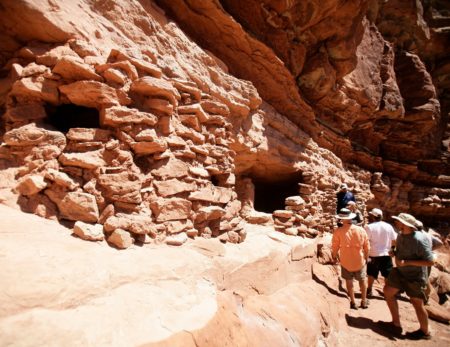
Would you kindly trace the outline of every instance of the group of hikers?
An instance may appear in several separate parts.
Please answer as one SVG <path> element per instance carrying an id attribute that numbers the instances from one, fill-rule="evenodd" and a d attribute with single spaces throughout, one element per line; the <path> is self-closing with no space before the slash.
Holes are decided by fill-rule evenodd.
<path id="1" fill-rule="evenodd" d="M 428 315 L 425 308 L 431 289 L 429 279 L 431 268 L 435 260 L 432 250 L 442 245 L 440 239 L 432 236 L 423 229 L 423 224 L 412 215 L 403 212 L 393 217 L 395 229 L 388 223 L 383 220 L 383 211 L 378 208 L 374 208 L 368 212 L 369 223 L 363 228 L 364 218 L 357 208 L 354 195 L 349 191 L 347 184 L 342 184 L 337 195 L 337 213 L 336 217 L 338 227 L 334 230 L 332 240 L 332 257 L 335 262 L 339 260 L 341 267 L 341 276 L 345 281 L 351 309 L 358 309 L 355 300 L 353 285 L 353 279 L 358 280 L 361 293 L 360 308 L 365 309 L 369 307 L 369 299 L 373 294 L 373 285 L 379 273 L 385 278 L 384 295 L 387 305 L 392 316 L 392 322 L 379 322 L 385 329 L 396 335 L 402 335 L 402 329 L 397 298 L 404 292 L 408 295 L 416 313 L 420 326 L 418 330 L 406 333 L 405 337 L 412 339 L 431 339 L 428 323 Z"/>

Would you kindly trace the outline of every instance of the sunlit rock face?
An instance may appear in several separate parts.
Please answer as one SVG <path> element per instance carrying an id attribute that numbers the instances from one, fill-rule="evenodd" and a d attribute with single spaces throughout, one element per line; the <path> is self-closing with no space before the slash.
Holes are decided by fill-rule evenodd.
<path id="1" fill-rule="evenodd" d="M 201 44 L 225 62 L 229 70 L 238 76 L 252 81 L 265 101 L 314 139 L 319 146 L 330 150 L 346 163 L 354 164 L 373 173 L 381 173 L 385 180 L 400 180 L 403 186 L 411 185 L 421 193 L 409 194 L 407 189 L 399 195 L 392 193 L 397 189 L 392 187 L 382 196 L 372 189 L 376 197 L 368 203 L 388 208 L 390 212 L 409 209 L 422 218 L 431 220 L 434 213 L 448 214 L 448 193 L 450 171 L 448 141 L 448 101 L 447 64 L 449 53 L 446 26 L 448 6 L 445 2 L 359 1 L 249 1 L 241 2 L 224 0 L 203 5 L 198 1 L 157 1 L 177 23 Z M 442 188 L 437 198 L 439 206 L 423 208 L 427 203 L 423 201 L 435 195 L 432 186 Z M 291 112 L 291 104 L 299 99 L 309 105 Z M 285 90 L 285 98 L 280 99 L 276 94 Z M 281 77 L 284 81 L 281 88 L 277 81 Z M 398 203 L 387 204 L 392 199 Z M 267 67 L 270 60 L 270 73 Z"/>
<path id="2" fill-rule="evenodd" d="M 32 1 L 5 1 L 0 10 L 1 52 L 0 98 L 1 126 L 0 166 L 4 183 L 0 189 L 2 200 L 43 217 L 90 224 L 77 226 L 77 235 L 88 240 L 106 240 L 117 248 L 126 248 L 133 243 L 162 242 L 179 245 L 189 237 L 218 237 L 223 241 L 244 242 L 243 221 L 272 224 L 281 232 L 308 238 L 333 229 L 336 187 L 345 181 L 356 195 L 361 210 L 377 206 L 386 210 L 386 216 L 406 210 L 438 226 L 450 213 L 450 169 L 448 163 L 448 90 L 447 47 L 442 43 L 448 33 L 435 27 L 440 21 L 432 7 L 402 6 L 403 21 L 390 21 L 393 9 L 374 1 L 155 1 L 54 1 L 47 3 Z M 415 28 L 410 37 L 395 38 L 402 22 Z"/>

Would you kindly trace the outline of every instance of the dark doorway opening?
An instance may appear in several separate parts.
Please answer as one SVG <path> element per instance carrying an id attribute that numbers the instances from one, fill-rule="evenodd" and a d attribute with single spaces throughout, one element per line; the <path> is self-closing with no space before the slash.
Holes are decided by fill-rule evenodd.
<path id="1" fill-rule="evenodd" d="M 99 113 L 97 109 L 80 106 L 72 104 L 57 105 L 59 106 L 48 105 L 45 107 L 47 114 L 47 119 L 44 121 L 57 129 L 56 130 L 67 133 L 70 128 L 100 128 Z"/>
<path id="2" fill-rule="evenodd" d="M 290 196 L 299 195 L 299 189 L 298 184 L 301 183 L 301 175 L 296 175 L 294 177 L 280 181 L 268 181 L 260 179 L 253 179 L 253 183 L 255 188 L 254 209 L 261 212 L 271 213 L 276 210 L 280 210 L 285 209 L 285 199 Z"/>

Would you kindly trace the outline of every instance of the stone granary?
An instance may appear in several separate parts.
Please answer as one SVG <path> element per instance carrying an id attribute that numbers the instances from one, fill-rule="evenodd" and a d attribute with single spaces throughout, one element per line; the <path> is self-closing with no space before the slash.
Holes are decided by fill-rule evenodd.
<path id="1" fill-rule="evenodd" d="M 395 44 L 384 40 L 376 24 L 388 34 L 388 28 L 365 1 L 352 1 L 340 7 L 329 2 L 326 10 L 311 0 L 311 17 L 302 16 L 307 8 L 279 4 L 270 9 L 254 1 L 246 2 L 250 12 L 229 1 L 194 1 L 189 7 L 185 1 L 100 1 L 57 1 L 44 4 L 33 1 L 5 1 L 0 10 L 2 35 L 0 97 L 1 126 L 0 167 L 4 180 L 0 193 L 13 199 L 22 210 L 44 217 L 73 222 L 75 234 L 87 240 L 103 240 L 123 249 L 134 243 L 161 242 L 180 245 L 189 237 L 220 237 L 222 241 L 241 242 L 245 239 L 242 222 L 274 224 L 276 229 L 289 234 L 311 236 L 332 230 L 336 187 L 345 181 L 356 195 L 360 209 L 377 206 L 395 213 L 406 208 L 427 221 L 444 222 L 450 211 L 450 176 L 447 133 L 442 130 L 448 116 L 441 116 L 438 94 L 424 62 L 443 55 L 439 50 L 440 37 L 433 37 L 435 53 L 422 57 L 412 51 L 395 50 Z M 337 19 L 353 25 L 323 27 Z M 438 89 L 444 96 L 448 87 L 443 81 Z M 27 27 L 17 23 L 18 10 Z M 442 109 L 448 113 L 448 104 L 443 102 Z M 408 90 L 413 82 L 417 90 Z"/>

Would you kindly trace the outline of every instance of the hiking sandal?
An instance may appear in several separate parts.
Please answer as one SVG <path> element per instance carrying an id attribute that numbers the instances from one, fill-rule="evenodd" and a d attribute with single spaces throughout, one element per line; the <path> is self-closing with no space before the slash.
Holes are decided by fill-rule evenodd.
<path id="1" fill-rule="evenodd" d="M 418 329 L 418 330 L 411 332 L 406 333 L 405 336 L 407 339 L 416 340 L 429 340 L 431 339 L 431 335 L 429 332 L 428 334 L 424 333 L 421 329 Z"/>
<path id="2" fill-rule="evenodd" d="M 366 299 L 365 301 L 361 301 L 360 307 L 364 309 L 367 309 L 369 306 L 369 300 Z"/>

